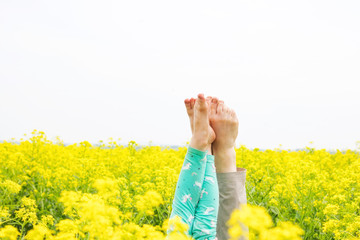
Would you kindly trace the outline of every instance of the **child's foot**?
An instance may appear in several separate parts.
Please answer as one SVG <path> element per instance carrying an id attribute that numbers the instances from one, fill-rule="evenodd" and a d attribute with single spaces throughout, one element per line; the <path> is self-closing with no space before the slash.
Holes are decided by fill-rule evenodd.
<path id="1" fill-rule="evenodd" d="M 194 128 L 193 123 L 194 125 L 194 109 L 195 101 L 197 101 L 193 98 L 189 99 L 185 99 L 184 103 L 185 103 L 186 110 L 190 121 L 191 132 L 193 133 Z"/>
<path id="2" fill-rule="evenodd" d="M 186 108 L 188 116 L 190 121 L 191 131 L 193 134 L 194 126 L 194 107 L 196 100 L 197 99 L 191 98 L 189 99 L 185 99 L 184 101 Z M 208 108 L 208 113 L 210 113 L 210 107 L 209 107 L 211 103 L 212 97 L 210 96 L 209 95 L 206 99 L 207 104 Z"/>
<path id="3" fill-rule="evenodd" d="M 213 98 L 211 102 L 209 120 L 210 118 L 210 124 L 214 131 L 216 135 L 216 140 L 213 142 L 212 147 L 213 153 L 215 157 L 215 163 L 217 172 L 236 172 L 236 164 L 235 143 L 238 133 L 238 120 L 236 115 L 234 111 L 226 106 L 225 106 L 223 101 L 219 101 L 217 98 Z"/>
<path id="4" fill-rule="evenodd" d="M 209 116 L 209 105 L 203 94 L 198 94 L 198 98 L 196 99 L 185 100 L 186 107 L 190 120 L 193 135 L 191 139 L 190 146 L 193 148 L 203 151 L 211 151 L 211 145 L 215 138 L 215 134 L 211 126 L 210 128 L 208 114 Z"/>

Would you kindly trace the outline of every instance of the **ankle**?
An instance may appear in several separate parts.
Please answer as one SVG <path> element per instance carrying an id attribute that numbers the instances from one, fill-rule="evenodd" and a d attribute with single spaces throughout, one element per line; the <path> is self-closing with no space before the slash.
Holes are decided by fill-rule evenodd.
<path id="1" fill-rule="evenodd" d="M 212 151 L 212 147 L 211 144 L 208 144 L 207 148 L 206 149 L 208 155 L 213 155 Z"/>
<path id="2" fill-rule="evenodd" d="M 207 138 L 200 137 L 195 135 L 195 136 L 192 137 L 190 143 L 190 147 L 194 148 L 201 151 L 205 151 L 209 150 L 209 145 L 207 141 Z M 210 148 L 211 150 L 211 147 Z"/>
<path id="3" fill-rule="evenodd" d="M 236 166 L 236 153 L 234 147 L 229 148 L 219 149 L 214 147 L 213 150 L 214 151 L 213 154 L 215 156 L 215 160 L 216 170 L 218 173 L 232 172 L 236 172 L 237 167 Z"/>
<path id="4" fill-rule="evenodd" d="M 213 144 L 212 147 L 214 154 L 222 158 L 235 158 L 236 156 L 235 147 L 230 145 L 223 145 Z"/>

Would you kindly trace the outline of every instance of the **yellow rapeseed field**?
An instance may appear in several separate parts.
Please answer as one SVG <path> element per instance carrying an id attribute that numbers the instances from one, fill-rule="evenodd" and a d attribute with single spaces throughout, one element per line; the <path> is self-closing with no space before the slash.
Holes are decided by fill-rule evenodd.
<path id="1" fill-rule="evenodd" d="M 188 228 L 178 219 L 168 221 L 176 183 L 186 151 L 185 147 L 177 149 L 163 148 L 157 146 L 136 148 L 136 142 L 130 142 L 127 147 L 121 146 L 114 140 L 94 146 L 87 142 L 66 146 L 59 140 L 51 143 L 42 132 L 34 131 L 29 139 L 23 139 L 19 143 L 11 142 L 0 143 L 0 239 L 62 240 L 162 239 L 166 238 L 166 230 L 170 224 L 174 230 L 167 239 L 191 239 L 184 234 Z M 237 239 L 243 233 L 241 225 L 246 224 L 250 229 L 250 239 L 360 239 L 360 157 L 358 151 L 351 151 L 330 153 L 324 150 L 316 150 L 309 147 L 302 151 L 287 151 L 278 149 L 262 151 L 256 149 L 250 150 L 243 146 L 237 149 L 237 165 L 247 169 L 247 190 L 248 206 L 242 206 L 241 210 L 235 210 L 229 222 L 231 239 Z"/>

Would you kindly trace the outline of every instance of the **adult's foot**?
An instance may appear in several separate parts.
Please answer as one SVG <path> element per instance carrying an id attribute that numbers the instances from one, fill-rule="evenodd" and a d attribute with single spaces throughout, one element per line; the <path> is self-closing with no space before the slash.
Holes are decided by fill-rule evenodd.
<path id="1" fill-rule="evenodd" d="M 209 120 L 210 118 L 210 124 L 216 134 L 216 138 L 212 145 L 213 154 L 215 158 L 216 171 L 220 173 L 225 172 L 236 172 L 236 162 L 235 143 L 238 133 L 238 125 L 239 125 L 237 117 L 234 111 L 225 105 L 223 101 L 218 100 L 217 98 L 213 98 L 211 102 Z"/>
<path id="2" fill-rule="evenodd" d="M 190 147 L 203 151 L 208 151 L 209 154 L 211 154 L 211 144 L 215 139 L 215 135 L 214 130 L 210 127 L 209 123 L 209 119 L 208 117 L 210 109 L 210 102 L 208 97 L 206 100 L 203 94 L 198 94 L 197 100 L 193 98 L 191 99 L 186 99 L 185 102 L 186 109 L 189 116 L 192 133 L 192 137 L 190 143 Z"/>

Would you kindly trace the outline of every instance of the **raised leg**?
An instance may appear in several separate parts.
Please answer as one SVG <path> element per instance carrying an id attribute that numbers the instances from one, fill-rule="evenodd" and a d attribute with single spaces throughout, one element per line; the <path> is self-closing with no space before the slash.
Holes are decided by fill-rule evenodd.
<path id="1" fill-rule="evenodd" d="M 205 173 L 204 181 L 202 187 L 200 198 L 199 202 L 196 209 L 194 222 L 193 225 L 193 237 L 196 239 L 206 240 L 211 240 L 216 238 L 216 229 L 218 212 L 219 204 L 219 192 L 217 179 L 216 172 L 213 155 L 207 155 L 207 159 Z"/>
<path id="2" fill-rule="evenodd" d="M 185 158 L 177 184 L 170 218 L 177 216 L 181 217 L 182 221 L 186 223 L 190 226 L 189 230 L 189 234 L 192 235 L 192 228 L 197 205 L 200 199 L 203 183 L 205 178 L 206 158 L 207 151 L 211 145 L 215 138 L 215 134 L 209 126 L 208 111 L 208 105 L 203 95 L 204 94 L 199 94 L 193 107 L 193 134 L 188 151 Z"/>

